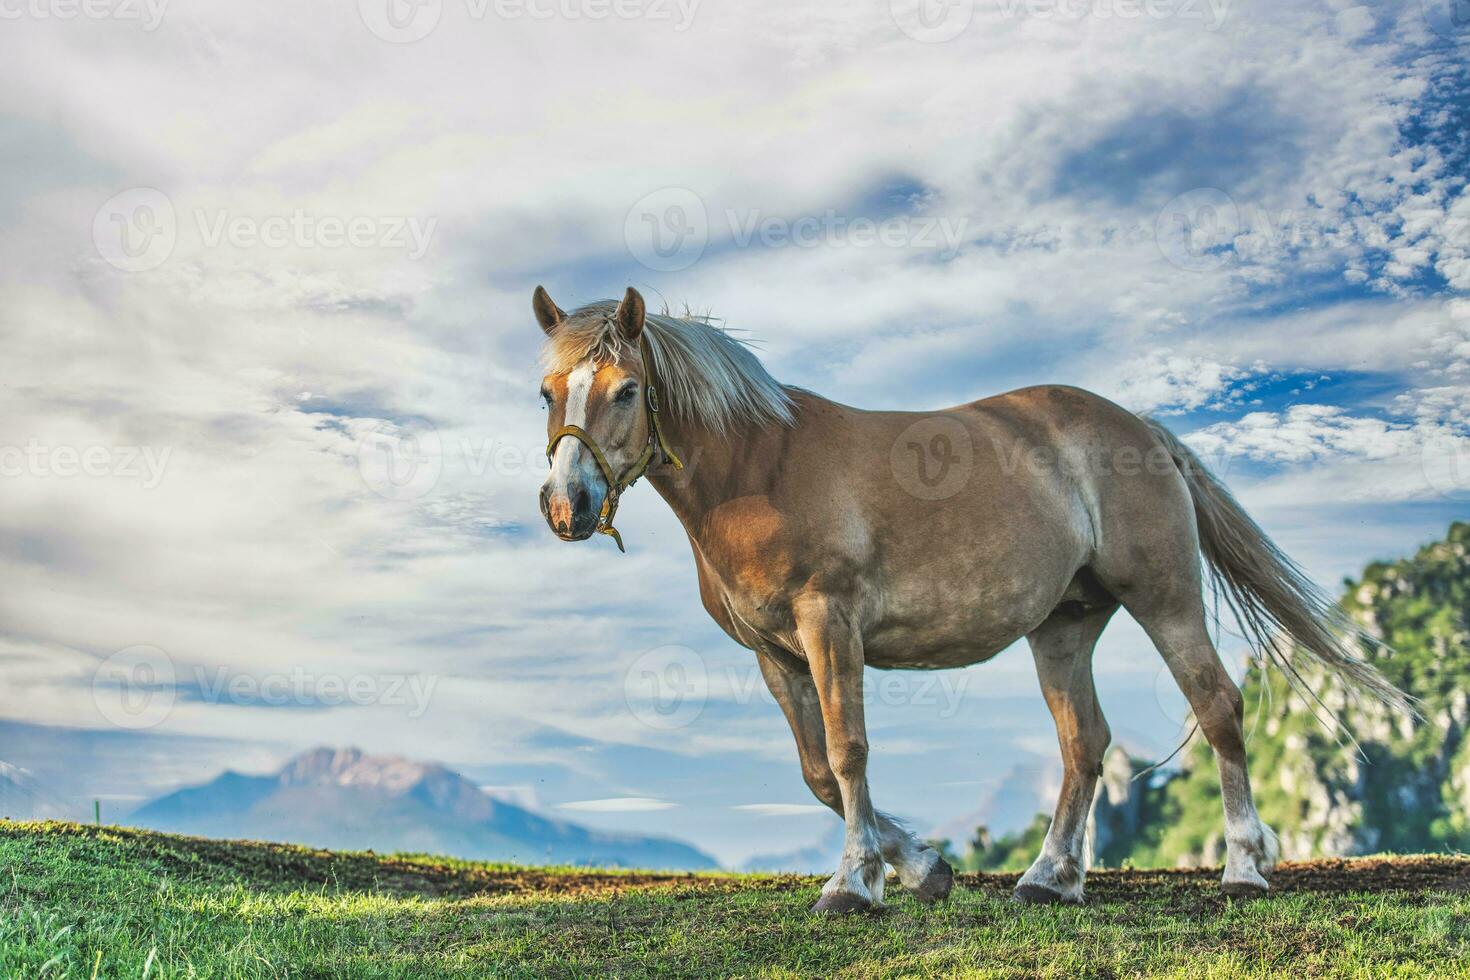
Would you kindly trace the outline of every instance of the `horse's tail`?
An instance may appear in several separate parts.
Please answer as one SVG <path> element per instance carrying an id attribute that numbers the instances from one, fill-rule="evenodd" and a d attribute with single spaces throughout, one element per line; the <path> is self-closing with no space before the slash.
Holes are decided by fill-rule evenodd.
<path id="1" fill-rule="evenodd" d="M 1378 645 L 1318 588 L 1295 561 L 1281 551 L 1191 450 L 1158 421 L 1143 418 L 1152 432 L 1162 442 L 1186 481 L 1193 501 L 1201 547 L 1217 590 L 1240 623 L 1250 643 L 1278 664 L 1299 694 L 1321 704 L 1281 649 L 1284 640 L 1323 666 L 1339 674 L 1353 686 L 1395 710 L 1414 715 L 1413 701 L 1396 687 L 1354 649 Z"/>

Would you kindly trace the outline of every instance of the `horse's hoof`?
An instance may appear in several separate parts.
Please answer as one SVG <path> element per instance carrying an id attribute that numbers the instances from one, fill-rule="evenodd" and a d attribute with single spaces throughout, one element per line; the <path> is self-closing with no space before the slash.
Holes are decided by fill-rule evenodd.
<path id="1" fill-rule="evenodd" d="M 874 907 L 870 901 L 852 893 L 841 892 L 824 893 L 814 907 L 813 912 L 820 914 L 835 915 L 866 914 L 874 912 Z"/>
<path id="2" fill-rule="evenodd" d="M 1233 882 L 1223 882 L 1221 888 L 1222 894 L 1228 897 L 1242 899 L 1253 899 L 1266 897 L 1269 893 L 1269 887 L 1247 881 L 1235 881 Z"/>
<path id="3" fill-rule="evenodd" d="M 954 882 L 953 868 L 941 857 L 914 891 L 914 895 L 920 902 L 931 903 L 942 901 L 950 895 Z"/>
<path id="4" fill-rule="evenodd" d="M 1030 883 L 1022 883 L 1017 886 L 1014 893 L 1014 901 L 1026 904 L 1082 904 L 1081 897 L 1072 898 L 1047 887 Z"/>

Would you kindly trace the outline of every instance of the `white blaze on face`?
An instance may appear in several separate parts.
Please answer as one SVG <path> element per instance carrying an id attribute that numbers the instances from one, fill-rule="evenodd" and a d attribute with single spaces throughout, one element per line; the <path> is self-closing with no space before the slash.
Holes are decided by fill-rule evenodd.
<path id="1" fill-rule="evenodd" d="M 553 455 L 550 485 L 557 491 L 565 493 L 574 476 L 593 494 L 603 479 L 594 459 L 581 440 L 569 436 L 559 440 Z M 568 377 L 567 403 L 564 424 L 587 428 L 587 408 L 596 372 L 595 365 L 589 361 L 577 367 Z"/>

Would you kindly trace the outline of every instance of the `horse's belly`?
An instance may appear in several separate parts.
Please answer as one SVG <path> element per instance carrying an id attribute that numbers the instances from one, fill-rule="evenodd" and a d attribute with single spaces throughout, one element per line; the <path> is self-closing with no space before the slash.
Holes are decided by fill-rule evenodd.
<path id="1" fill-rule="evenodd" d="M 968 629 L 938 628 L 908 625 L 880 626 L 864 638 L 864 660 L 871 666 L 883 668 L 906 668 L 935 669 L 970 665 L 988 660 L 1025 635 L 1034 625 L 1023 627 L 1009 621 L 999 621 L 992 617 L 976 616 Z"/>
<path id="2" fill-rule="evenodd" d="M 970 643 L 946 643 L 918 646 L 908 643 L 882 643 L 865 645 L 865 662 L 870 666 L 887 669 L 940 669 L 967 666 L 988 661 L 1018 639 L 1017 635 L 1005 641 L 981 645 Z"/>
<path id="3" fill-rule="evenodd" d="M 1004 579 L 983 576 L 970 581 L 967 588 L 939 588 L 930 580 L 887 589 L 882 616 L 864 632 L 865 662 L 878 667 L 942 668 L 968 665 L 988 660 L 1033 630 L 1051 613 L 1066 591 L 1066 580 L 1049 581 L 1050 576 Z"/>

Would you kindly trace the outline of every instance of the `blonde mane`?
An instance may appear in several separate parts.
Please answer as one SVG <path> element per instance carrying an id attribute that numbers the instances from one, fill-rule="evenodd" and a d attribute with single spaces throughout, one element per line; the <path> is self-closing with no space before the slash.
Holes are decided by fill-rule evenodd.
<path id="1" fill-rule="evenodd" d="M 663 409 L 679 419 L 722 433 L 738 423 L 791 425 L 793 419 L 793 406 L 788 391 L 765 370 L 746 344 L 711 323 L 707 317 L 680 318 L 648 312 L 642 334 L 652 361 Z M 612 318 L 618 303 L 608 300 L 593 302 L 568 314 L 544 345 L 541 360 L 547 372 L 567 373 L 588 359 L 604 364 L 625 356 L 636 356 L 636 349 L 622 338 Z"/>

